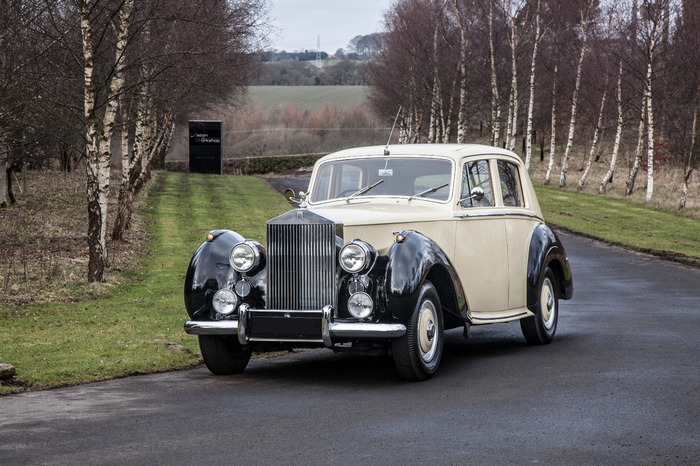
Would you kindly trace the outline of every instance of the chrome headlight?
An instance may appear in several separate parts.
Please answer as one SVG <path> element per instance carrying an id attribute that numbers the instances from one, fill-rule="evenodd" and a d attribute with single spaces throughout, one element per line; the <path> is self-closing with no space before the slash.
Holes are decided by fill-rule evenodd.
<path id="1" fill-rule="evenodd" d="M 368 267 L 370 258 L 370 252 L 368 247 L 364 243 L 354 242 L 350 242 L 342 248 L 339 254 L 339 261 L 342 268 L 349 273 L 357 273 L 362 271 Z"/>
<path id="2" fill-rule="evenodd" d="M 248 272 L 257 267 L 260 263 L 260 253 L 256 245 L 247 241 L 236 244 L 233 248 L 230 254 L 230 263 L 236 271 L 243 273 Z"/>
<path id="3" fill-rule="evenodd" d="M 359 319 L 363 319 L 369 317 L 373 310 L 373 302 L 370 296 L 367 293 L 361 292 L 360 293 L 356 293 L 351 296 L 348 301 L 348 309 L 352 316 Z"/>
<path id="4" fill-rule="evenodd" d="M 212 304 L 217 313 L 224 315 L 229 315 L 235 310 L 238 303 L 238 299 L 236 295 L 230 290 L 226 289 L 219 289 L 215 294 L 212 300 Z"/>

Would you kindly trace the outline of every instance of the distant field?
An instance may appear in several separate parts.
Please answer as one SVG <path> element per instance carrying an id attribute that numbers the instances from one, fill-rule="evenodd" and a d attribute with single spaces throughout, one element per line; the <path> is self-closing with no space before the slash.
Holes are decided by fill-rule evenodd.
<path id="1" fill-rule="evenodd" d="M 278 105 L 283 107 L 288 104 L 297 105 L 301 111 L 316 109 L 328 104 L 333 104 L 344 108 L 364 102 L 367 98 L 368 86 L 249 86 L 249 92 L 250 100 L 266 109 Z"/>

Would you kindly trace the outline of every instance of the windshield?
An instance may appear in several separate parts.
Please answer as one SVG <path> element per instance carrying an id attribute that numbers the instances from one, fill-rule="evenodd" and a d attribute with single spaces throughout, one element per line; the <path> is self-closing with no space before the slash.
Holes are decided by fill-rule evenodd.
<path id="1" fill-rule="evenodd" d="M 314 203 L 350 197 L 397 196 L 426 199 L 444 202 L 448 200 L 451 192 L 452 164 L 451 160 L 434 157 L 417 157 L 377 156 L 379 157 L 356 158 L 328 161 L 318 167 L 314 184 L 311 188 L 310 202 Z"/>

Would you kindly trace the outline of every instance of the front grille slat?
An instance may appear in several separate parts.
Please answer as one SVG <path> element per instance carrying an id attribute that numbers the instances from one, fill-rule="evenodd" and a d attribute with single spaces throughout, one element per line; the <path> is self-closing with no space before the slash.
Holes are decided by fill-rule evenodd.
<path id="1" fill-rule="evenodd" d="M 323 224 L 268 224 L 267 231 L 268 256 L 267 260 L 268 268 L 268 309 L 307 310 L 319 310 L 329 304 L 335 306 L 336 287 L 335 280 L 335 223 Z"/>

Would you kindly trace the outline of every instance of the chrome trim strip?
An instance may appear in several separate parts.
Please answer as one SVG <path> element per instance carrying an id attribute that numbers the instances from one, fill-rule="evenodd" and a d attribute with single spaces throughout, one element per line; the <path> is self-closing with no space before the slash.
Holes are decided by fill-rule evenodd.
<path id="1" fill-rule="evenodd" d="M 233 335 L 237 334 L 239 330 L 238 321 L 227 320 L 223 321 L 187 321 L 184 326 L 185 331 L 187 334 L 200 335 Z"/>
<path id="2" fill-rule="evenodd" d="M 494 318 L 487 317 L 483 318 L 477 317 L 472 314 L 471 317 L 471 321 L 483 321 L 484 323 L 488 323 L 507 322 L 515 319 L 525 317 L 533 314 L 526 312 L 522 312 L 512 315 Z"/>
<path id="3" fill-rule="evenodd" d="M 453 218 L 472 218 L 495 217 L 522 217 L 535 219 L 539 220 L 543 222 L 544 220 L 536 214 L 522 213 L 516 213 L 510 212 L 506 213 L 500 212 L 502 213 L 478 213 L 474 214 L 470 213 L 465 213 L 463 214 L 457 213 L 453 215 Z"/>
<path id="4" fill-rule="evenodd" d="M 406 333 L 406 329 L 405 325 L 397 323 L 386 324 L 378 323 L 331 323 L 329 331 L 332 337 L 341 338 L 397 338 L 402 336 Z"/>

